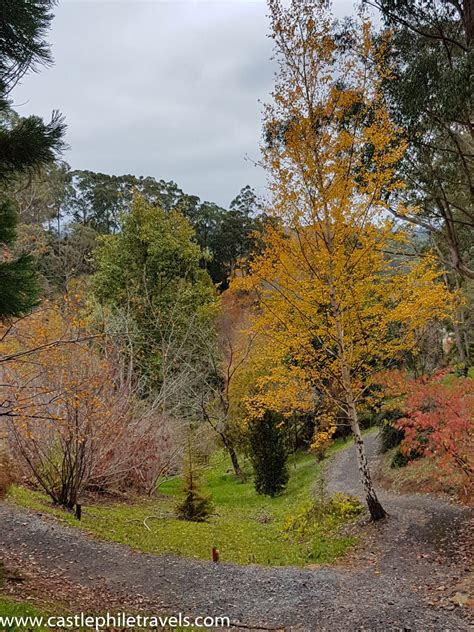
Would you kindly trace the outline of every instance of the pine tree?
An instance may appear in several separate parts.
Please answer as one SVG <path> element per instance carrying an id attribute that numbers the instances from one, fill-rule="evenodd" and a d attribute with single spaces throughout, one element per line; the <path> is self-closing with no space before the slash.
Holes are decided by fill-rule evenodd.
<path id="1" fill-rule="evenodd" d="M 200 477 L 192 447 L 191 440 L 189 437 L 186 457 L 185 470 L 183 476 L 183 498 L 178 504 L 176 508 L 176 512 L 179 518 L 187 521 L 200 522 L 205 522 L 212 512 L 213 508 L 212 502 L 209 496 L 206 496 L 201 493 Z"/>
<path id="2" fill-rule="evenodd" d="M 23 254 L 16 259 L 8 257 L 7 249 L 0 263 L 0 317 L 4 319 L 24 313 L 35 306 L 38 289 L 38 285 L 31 255 Z M 8 199 L 0 203 L 0 244 L 6 249 L 13 244 L 16 236 L 15 229 L 17 218 L 15 209 Z"/>
<path id="3" fill-rule="evenodd" d="M 34 70 L 38 65 L 51 63 L 48 45 L 43 38 L 52 18 L 51 8 L 55 2 L 48 0 L 3 0 L 0 17 L 0 183 L 2 191 L 11 179 L 53 161 L 57 152 L 63 147 L 62 138 L 65 128 L 62 118 L 57 112 L 53 113 L 51 121 L 46 123 L 36 115 L 21 119 L 10 109 L 9 94 L 21 77 L 29 70 Z M 23 314 L 37 304 L 38 292 L 32 260 L 26 254 L 14 259 L 10 251 L 15 239 L 16 211 L 12 201 L 3 195 L 0 199 L 0 321 Z"/>
<path id="4" fill-rule="evenodd" d="M 254 418 L 249 424 L 249 439 L 251 450 L 251 455 L 254 471 L 254 482 L 257 493 L 267 495 L 272 497 L 282 492 L 286 486 L 289 478 L 287 467 L 287 452 L 283 430 L 281 426 L 281 416 L 267 410 L 261 418 Z"/>

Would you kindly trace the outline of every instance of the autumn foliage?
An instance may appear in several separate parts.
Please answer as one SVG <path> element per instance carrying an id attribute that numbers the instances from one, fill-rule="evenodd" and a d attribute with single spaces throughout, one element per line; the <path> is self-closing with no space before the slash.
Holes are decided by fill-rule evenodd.
<path id="1" fill-rule="evenodd" d="M 406 210 L 398 200 L 404 184 L 396 175 L 396 166 L 407 149 L 400 130 L 393 124 L 380 86 L 387 77 L 383 61 L 383 42 L 376 48 L 368 21 L 356 25 L 346 34 L 350 45 L 341 45 L 327 3 L 319 0 L 294 0 L 288 5 L 278 0 L 269 1 L 273 41 L 278 69 L 272 102 L 265 107 L 262 161 L 269 175 L 271 199 L 267 209 L 277 220 L 266 228 L 261 252 L 249 262 L 249 274 L 239 285 L 255 295 L 259 307 L 253 330 L 265 343 L 266 373 L 259 377 L 260 388 L 252 400 L 255 414 L 261 416 L 280 401 L 290 410 L 299 409 L 302 400 L 315 411 L 325 401 L 325 413 L 349 422 L 357 448 L 359 471 L 373 519 L 385 516 L 372 485 L 358 418 L 372 374 L 416 347 L 418 332 L 432 320 L 449 314 L 453 299 L 439 281 L 440 273 L 431 254 L 421 258 L 401 256 L 409 249 L 410 236 L 389 220 L 388 207 L 394 205 L 402 215 Z"/>
<path id="2" fill-rule="evenodd" d="M 385 378 L 387 393 L 398 397 L 404 416 L 396 422 L 395 426 L 404 432 L 404 438 L 401 444 L 401 452 L 407 455 L 415 453 L 422 456 L 434 457 L 438 466 L 449 473 L 462 475 L 464 486 L 471 489 L 474 482 L 474 378 L 455 378 L 446 374 L 446 370 L 439 372 L 432 376 L 413 379 L 403 372 L 397 371 L 388 374 Z"/>
<path id="3" fill-rule="evenodd" d="M 163 434 L 153 415 L 145 412 L 135 396 L 133 380 L 117 368 L 120 364 L 100 336 L 91 334 L 81 305 L 73 298 L 67 298 L 61 306 L 45 303 L 41 309 L 7 329 L 3 343 L 3 382 L 1 391 L 3 412 L 8 421 L 6 425 L 12 450 L 25 475 L 47 493 L 55 503 L 72 509 L 87 489 L 114 490 L 123 488 L 145 490 L 154 484 L 156 469 L 160 467 L 159 455 Z"/>

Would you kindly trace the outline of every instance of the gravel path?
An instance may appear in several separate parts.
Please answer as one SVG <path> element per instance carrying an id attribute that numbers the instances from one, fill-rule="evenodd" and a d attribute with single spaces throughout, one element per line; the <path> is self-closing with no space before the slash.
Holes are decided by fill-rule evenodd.
<path id="1" fill-rule="evenodd" d="M 8 563 L 9 553 L 62 576 L 79 587 L 104 586 L 110 593 L 136 595 L 155 607 L 156 612 L 171 613 L 181 611 L 190 615 L 228 615 L 236 629 L 268 629 L 303 632 L 402 631 L 462 631 L 471 629 L 460 606 L 450 610 L 428 604 L 427 590 L 441 587 L 445 590 L 460 578 L 467 561 L 458 559 L 456 541 L 472 515 L 469 511 L 432 497 L 399 495 L 383 492 L 381 498 L 391 516 L 379 524 L 365 525 L 364 544 L 349 565 L 342 567 L 280 568 L 215 564 L 170 556 L 156 556 L 140 553 L 121 545 L 100 541 L 79 530 L 7 503 L 0 503 L 0 553 Z M 337 454 L 328 467 L 328 488 L 359 494 L 354 450 L 349 448 Z M 370 434 L 367 440 L 371 460 L 375 458 L 376 438 Z"/>

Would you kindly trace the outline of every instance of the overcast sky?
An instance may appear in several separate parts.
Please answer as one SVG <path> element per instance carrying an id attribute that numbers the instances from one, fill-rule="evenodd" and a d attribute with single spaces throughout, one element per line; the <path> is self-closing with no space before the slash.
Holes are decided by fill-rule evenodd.
<path id="1" fill-rule="evenodd" d="M 164 1 L 60 0 L 50 34 L 55 65 L 38 73 L 26 76 L 13 93 L 16 110 L 23 115 L 34 113 L 48 118 L 54 108 L 65 114 L 68 130 L 66 139 L 70 149 L 63 157 L 75 169 L 86 169 L 113 174 L 147 175 L 174 181 L 186 192 L 227 207 L 243 185 L 249 184 L 264 193 L 265 174 L 251 162 L 258 159 L 261 124 L 261 100 L 266 100 L 272 88 L 273 76 L 266 6 L 264 0 Z M 353 13 L 353 0 L 336 0 L 334 4 L 337 16 Z"/>

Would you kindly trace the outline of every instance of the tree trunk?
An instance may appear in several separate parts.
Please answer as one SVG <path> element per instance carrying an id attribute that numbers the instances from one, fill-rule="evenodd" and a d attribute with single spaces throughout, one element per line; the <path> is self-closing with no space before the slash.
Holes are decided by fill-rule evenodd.
<path id="1" fill-rule="evenodd" d="M 453 325 L 458 353 L 461 362 L 463 366 L 463 373 L 467 378 L 470 364 L 470 360 L 469 327 L 466 327 L 466 311 L 463 306 L 459 306 L 457 312 L 457 317 L 453 321 Z M 458 291 L 461 291 L 461 286 L 462 282 L 457 276 L 455 280 L 456 285 L 455 286 Z"/>
<path id="2" fill-rule="evenodd" d="M 472 46 L 474 38 L 474 0 L 463 0 L 463 5 L 464 23 L 466 34 L 466 42 L 468 49 Z"/>
<path id="3" fill-rule="evenodd" d="M 350 369 L 346 356 L 345 345 L 345 339 L 342 321 L 341 314 L 334 287 L 331 287 L 330 291 L 332 308 L 335 322 L 336 333 L 338 344 L 338 359 L 341 372 L 341 378 L 344 394 L 345 403 L 356 448 L 358 467 L 360 480 L 364 489 L 367 504 L 372 520 L 376 521 L 385 517 L 386 513 L 378 499 L 373 485 L 365 452 L 365 446 L 362 437 L 358 420 L 358 415 L 355 403 L 352 387 Z"/>
<path id="4" fill-rule="evenodd" d="M 453 321 L 453 325 L 455 336 L 456 346 L 459 358 L 462 365 L 462 371 L 464 376 L 467 377 L 469 369 L 469 363 L 464 342 L 464 338 L 463 333 L 460 326 L 457 322 Z"/>
<path id="5" fill-rule="evenodd" d="M 243 477 L 243 473 L 242 471 L 239 463 L 237 454 L 232 445 L 228 449 L 232 464 L 235 476 L 242 481 Z"/>
<path id="6" fill-rule="evenodd" d="M 353 402 L 349 404 L 349 419 L 356 449 L 358 466 L 360 479 L 364 489 L 367 504 L 372 520 L 376 521 L 385 517 L 386 513 L 377 497 L 372 481 L 365 451 L 365 446 L 361 434 L 356 407 Z"/>
<path id="7" fill-rule="evenodd" d="M 243 473 L 239 463 L 238 457 L 235 449 L 231 442 L 230 442 L 225 435 L 221 435 L 225 448 L 229 454 L 234 472 L 235 476 L 240 480 L 244 479 L 243 478 Z"/>

